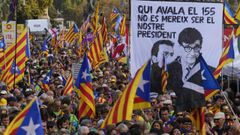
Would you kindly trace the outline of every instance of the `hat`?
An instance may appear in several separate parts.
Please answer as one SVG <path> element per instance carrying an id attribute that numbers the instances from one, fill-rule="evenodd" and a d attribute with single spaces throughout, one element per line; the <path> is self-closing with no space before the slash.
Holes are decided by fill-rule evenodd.
<path id="1" fill-rule="evenodd" d="M 214 115 L 214 119 L 225 119 L 225 114 L 222 112 L 218 112 Z"/>
<path id="2" fill-rule="evenodd" d="M 206 113 L 205 111 L 205 116 L 212 116 L 213 118 L 214 115 L 212 111 L 207 111 Z"/>
<path id="3" fill-rule="evenodd" d="M 158 93 L 154 92 L 150 92 L 150 98 L 157 98 L 158 97 Z"/>
<path id="4" fill-rule="evenodd" d="M 57 88 L 63 88 L 65 86 L 61 85 L 58 85 Z"/>
<path id="5" fill-rule="evenodd" d="M 7 93 L 7 91 L 5 90 L 1 90 L 0 94 L 2 95 L 6 95 Z"/>
<path id="6" fill-rule="evenodd" d="M 97 122 L 97 127 L 100 127 L 101 125 L 104 121 L 105 120 L 101 119 Z"/>
<path id="7" fill-rule="evenodd" d="M 164 99 L 163 104 L 172 104 L 172 101 L 170 100 L 165 100 Z"/>
<path id="8" fill-rule="evenodd" d="M 7 104 L 7 100 L 3 98 L 1 98 L 0 101 L 0 106 L 6 106 Z"/>
<path id="9" fill-rule="evenodd" d="M 176 97 L 176 93 L 175 92 L 171 92 L 170 95 L 172 97 Z"/>
<path id="10" fill-rule="evenodd" d="M 111 77 L 110 82 L 116 82 L 116 79 L 114 78 L 112 78 Z"/>
<path id="11" fill-rule="evenodd" d="M 27 97 L 35 93 L 33 91 L 31 88 L 27 88 L 25 91 L 25 97 Z"/>
<path id="12" fill-rule="evenodd" d="M 142 116 L 138 115 L 137 114 L 136 121 L 144 121 L 144 118 Z"/>
<path id="13" fill-rule="evenodd" d="M 44 93 L 40 95 L 40 98 L 45 99 L 49 96 L 45 93 Z"/>
<path id="14" fill-rule="evenodd" d="M 102 87 L 108 87 L 108 85 L 107 84 L 103 84 Z"/>
<path id="15" fill-rule="evenodd" d="M 92 121 L 89 119 L 83 119 L 80 124 L 83 126 L 87 126 L 88 124 L 92 125 Z"/>
<path id="16" fill-rule="evenodd" d="M 98 77 L 103 77 L 103 72 L 102 71 L 98 73 Z"/>

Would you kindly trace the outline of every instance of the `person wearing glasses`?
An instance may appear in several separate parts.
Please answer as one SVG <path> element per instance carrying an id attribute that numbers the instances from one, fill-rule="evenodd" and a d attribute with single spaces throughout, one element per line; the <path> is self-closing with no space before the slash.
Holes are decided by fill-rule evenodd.
<path id="1" fill-rule="evenodd" d="M 200 64 L 198 60 L 198 56 L 200 55 L 202 46 L 203 39 L 201 33 L 195 28 L 188 27 L 183 29 L 180 33 L 178 37 L 178 42 L 180 46 L 180 50 L 178 51 L 181 51 L 180 56 L 177 57 L 173 62 L 168 65 L 168 73 L 169 73 L 167 89 L 169 90 L 173 90 L 176 94 L 177 98 L 176 99 L 176 112 L 180 112 L 205 105 L 204 92 L 204 90 L 201 84 L 203 78 L 201 73 Z"/>
<path id="2" fill-rule="evenodd" d="M 174 52 L 173 48 L 174 44 L 172 41 L 168 40 L 158 40 L 160 41 L 156 41 L 153 46 L 151 52 L 151 76 L 150 78 L 151 92 L 155 92 L 159 94 L 162 94 L 162 86 L 161 82 L 162 78 L 162 69 L 167 65 L 169 57 L 172 57 L 174 53 Z"/>

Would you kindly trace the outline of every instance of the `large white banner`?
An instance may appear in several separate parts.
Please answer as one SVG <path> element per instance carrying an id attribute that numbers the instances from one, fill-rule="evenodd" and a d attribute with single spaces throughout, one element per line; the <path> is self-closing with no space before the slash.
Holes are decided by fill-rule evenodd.
<path id="1" fill-rule="evenodd" d="M 164 44 L 173 43 L 173 51 L 170 52 L 170 57 L 168 57 L 168 63 L 175 60 L 178 56 L 182 57 L 183 51 L 191 52 L 193 49 L 195 52 L 200 51 L 202 54 L 208 65 L 215 67 L 218 65 L 219 59 L 221 55 L 222 49 L 222 38 L 223 28 L 222 23 L 223 3 L 208 3 L 186 2 L 172 2 L 150 1 L 145 1 L 131 0 L 131 52 L 130 65 L 132 76 L 148 59 L 152 58 L 153 53 L 156 48 L 152 48 L 154 44 Z M 193 42 L 189 41 L 191 43 L 183 42 L 186 40 L 191 40 L 190 38 L 195 38 L 193 40 L 198 38 L 193 36 L 195 35 L 202 38 L 200 42 Z M 188 35 L 186 37 L 186 33 L 191 33 L 192 37 Z M 196 44 L 200 44 L 200 48 L 195 47 Z M 189 44 L 191 48 L 186 48 Z M 158 61 L 156 59 L 151 61 Z M 161 40 L 165 40 L 162 43 Z M 194 43 L 195 45 L 191 46 Z M 171 44 L 170 47 L 171 50 Z"/>

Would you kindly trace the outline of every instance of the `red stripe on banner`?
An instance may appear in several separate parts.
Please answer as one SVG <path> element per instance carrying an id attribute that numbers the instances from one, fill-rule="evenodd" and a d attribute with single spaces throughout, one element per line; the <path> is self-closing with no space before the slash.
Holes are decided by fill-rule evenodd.
<path id="1" fill-rule="evenodd" d="M 90 117 L 93 113 L 92 109 L 90 107 L 89 110 L 86 115 L 87 116 L 89 116 Z"/>
<path id="2" fill-rule="evenodd" d="M 139 97 L 135 97 L 134 100 L 134 105 L 136 103 L 137 104 L 138 103 L 145 102 L 145 100 Z"/>
<path id="3" fill-rule="evenodd" d="M 80 84 L 80 92 L 92 102 L 90 103 L 94 103 L 94 100 L 92 96 L 82 87 L 81 86 Z"/>
<path id="4" fill-rule="evenodd" d="M 225 13 L 224 16 L 224 17 L 226 24 L 237 24 L 231 20 Z"/>
<path id="5" fill-rule="evenodd" d="M 25 72 L 25 67 L 20 70 L 20 74 L 21 74 Z"/>
<path id="6" fill-rule="evenodd" d="M 17 49 L 22 43 L 22 41 L 23 43 L 25 39 L 26 41 L 26 33 L 23 37 L 23 38 L 20 39 L 19 42 L 17 42 L 16 46 L 11 46 L 11 48 L 8 52 L 7 51 L 5 55 L 7 56 L 12 53 L 16 51 L 14 51 L 16 47 Z M 25 38 L 24 39 L 24 37 L 25 37 Z"/>
<path id="7" fill-rule="evenodd" d="M 227 59 L 227 55 L 223 56 L 220 60 L 219 65 L 220 65 Z"/>
<path id="8" fill-rule="evenodd" d="M 20 66 L 26 62 L 26 57 L 23 58 L 19 61 L 17 63 L 18 68 Z"/>
<path id="9" fill-rule="evenodd" d="M 82 106 L 79 107 L 78 114 L 78 118 L 81 118 L 82 114 L 87 106 L 88 105 L 84 102 L 82 105 Z"/>
<path id="10" fill-rule="evenodd" d="M 119 115 L 117 110 L 118 110 L 120 102 L 120 100 L 119 100 L 114 104 L 116 104 L 116 108 L 115 106 L 112 118 L 112 122 L 110 123 L 116 123 L 117 121 L 117 119 L 118 115 Z M 121 99 L 120 97 L 119 99 Z M 110 115 L 109 117 L 111 117 Z"/>
<path id="11" fill-rule="evenodd" d="M 88 55 L 89 59 L 91 62 L 92 64 L 93 58 L 92 48 L 91 46 L 89 52 L 88 50 Z"/>
<path id="12" fill-rule="evenodd" d="M 103 124 L 104 124 L 103 127 L 106 127 L 108 124 L 108 120 L 109 122 L 110 115 L 109 115 L 106 120 L 105 120 Z"/>
<path id="13" fill-rule="evenodd" d="M 26 49 L 24 46 L 23 48 L 20 49 L 22 50 L 17 51 L 16 58 L 17 59 L 21 54 L 25 53 Z"/>
<path id="14" fill-rule="evenodd" d="M 127 105 L 128 103 L 129 97 L 131 93 L 130 94 L 133 82 L 134 80 L 135 82 L 135 77 L 133 81 L 131 81 L 131 83 L 128 88 L 127 91 L 125 98 L 126 99 L 124 103 L 123 114 L 123 119 L 126 119 L 126 113 L 128 109 Z M 125 112 L 125 113 L 124 114 L 124 112 Z"/>
<path id="15" fill-rule="evenodd" d="M 22 118 L 25 116 L 26 116 L 27 112 L 28 114 L 29 109 L 30 108 L 26 109 L 23 113 L 22 111 L 21 113 L 15 120 L 15 122 L 17 122 Z M 20 127 L 15 128 L 17 127 L 13 127 L 15 126 L 13 125 L 10 130 L 10 132 L 11 134 L 9 135 L 16 135 L 16 133 L 19 128 Z"/>
<path id="16" fill-rule="evenodd" d="M 66 39 L 70 36 L 73 31 L 73 27 L 71 27 L 69 31 L 66 33 L 65 38 Z"/>
<path id="17" fill-rule="evenodd" d="M 101 59 L 100 54 L 101 50 L 100 52 L 100 47 L 98 43 L 96 46 L 96 51 L 97 49 L 96 53 L 97 61 L 97 65 L 99 63 Z"/>

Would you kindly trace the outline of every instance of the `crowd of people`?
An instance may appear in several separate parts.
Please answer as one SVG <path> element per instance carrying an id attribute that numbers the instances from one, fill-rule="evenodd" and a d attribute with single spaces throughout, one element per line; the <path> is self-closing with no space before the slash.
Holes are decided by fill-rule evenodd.
<path id="1" fill-rule="evenodd" d="M 78 63 L 83 59 L 76 52 L 75 46 L 66 46 L 56 51 L 50 47 L 48 56 L 41 53 L 41 43 L 34 40 L 31 43 L 31 50 L 32 54 L 27 63 L 25 76 L 21 82 L 17 84 L 12 89 L 8 90 L 5 84 L 1 82 L 0 97 L 0 134 L 3 134 L 9 124 L 13 119 L 34 97 L 38 97 L 40 103 L 40 107 L 42 122 L 45 134 L 52 135 L 139 135 L 148 134 L 152 135 L 169 134 L 175 135 L 188 134 L 199 134 L 201 133 L 194 121 L 195 115 L 189 110 L 175 113 L 176 95 L 173 91 L 161 95 L 156 93 L 151 95 L 151 108 L 139 110 L 134 110 L 131 121 L 123 121 L 113 125 L 109 125 L 103 129 L 101 125 L 109 111 L 128 84 L 131 77 L 129 70 L 128 64 L 119 62 L 110 58 L 108 62 L 104 63 L 98 68 L 91 71 L 92 83 L 92 87 L 94 92 L 96 109 L 96 114 L 94 118 L 84 117 L 78 118 L 78 111 L 79 97 L 75 91 L 68 95 L 63 95 L 63 83 L 61 78 L 62 74 L 66 79 L 72 72 L 72 67 L 73 63 Z M 208 101 L 205 107 L 205 132 L 209 135 L 215 135 L 230 134 L 235 135 L 240 134 L 239 125 L 236 121 L 239 117 L 234 117 L 240 114 L 240 95 L 229 88 L 225 93 L 231 99 L 230 101 L 236 115 L 232 113 L 231 109 L 223 95 L 218 94 Z M 50 90 L 46 91 L 42 89 L 40 84 L 50 69 L 53 71 L 49 84 Z M 28 73 L 31 77 L 31 84 L 29 85 Z"/>

